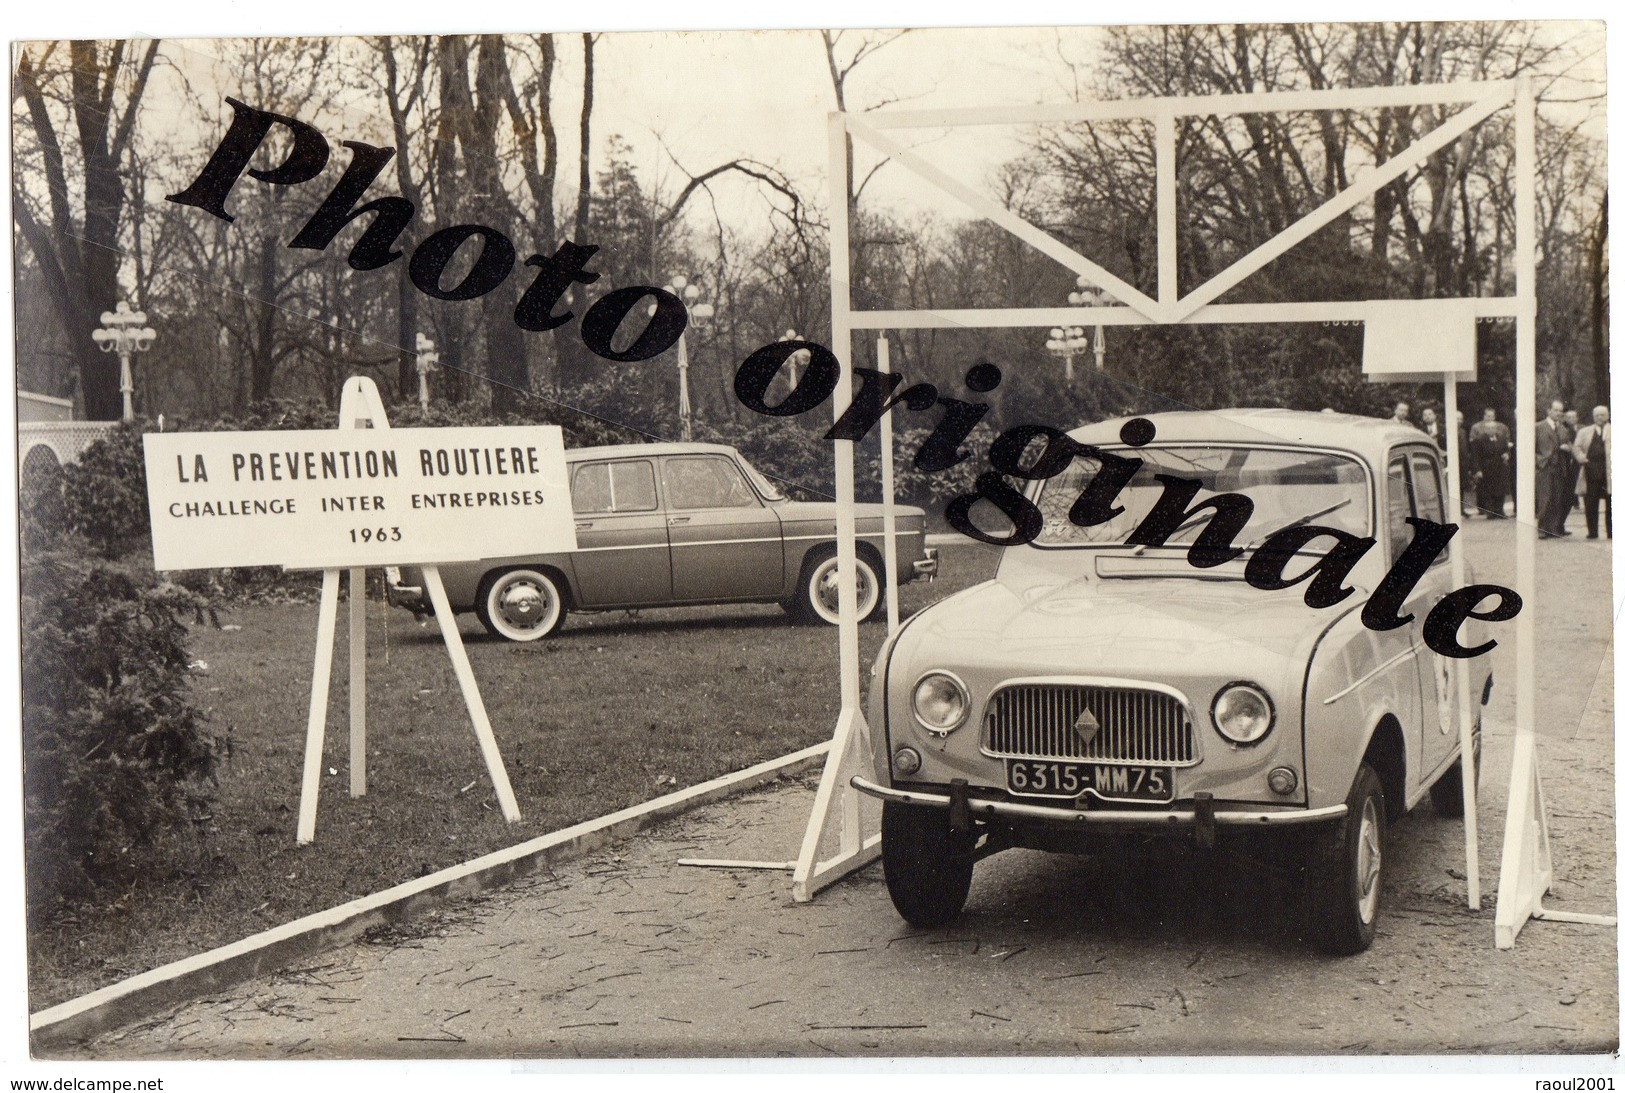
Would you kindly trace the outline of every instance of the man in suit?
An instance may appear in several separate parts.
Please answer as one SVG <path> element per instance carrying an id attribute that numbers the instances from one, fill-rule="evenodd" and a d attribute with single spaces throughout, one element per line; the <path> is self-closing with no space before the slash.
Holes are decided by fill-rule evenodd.
<path id="1" fill-rule="evenodd" d="M 1491 520 L 1504 518 L 1504 505 L 1511 475 L 1511 435 L 1507 425 L 1496 420 L 1496 410 L 1492 407 L 1485 407 L 1481 422 L 1475 423 L 1468 435 L 1467 443 L 1470 454 L 1469 464 L 1473 470 L 1472 480 L 1477 505 Z"/>
<path id="2" fill-rule="evenodd" d="M 1547 417 L 1537 424 L 1534 431 L 1536 476 L 1536 493 L 1535 504 L 1540 537 L 1555 538 L 1570 534 L 1563 528 L 1567 490 L 1564 482 L 1566 459 L 1573 448 L 1572 437 L 1568 436 L 1563 422 L 1564 404 L 1560 401 L 1552 401 Z"/>
<path id="3" fill-rule="evenodd" d="M 1463 521 L 1469 518 L 1471 508 L 1466 501 L 1469 490 L 1473 490 L 1475 481 L 1475 469 L 1473 456 L 1468 440 L 1468 430 L 1465 424 L 1464 413 L 1459 410 L 1455 413 L 1453 446 L 1456 457 L 1460 461 L 1459 490 L 1461 497 L 1461 514 Z"/>
<path id="4" fill-rule="evenodd" d="M 1566 514 L 1578 507 L 1578 483 L 1581 473 L 1582 462 L 1578 457 L 1578 449 L 1571 449 L 1566 480 L 1566 496 L 1567 504 L 1564 510 Z M 1565 412 L 1564 418 L 1565 428 L 1573 445 L 1581 428 L 1576 410 L 1570 409 Z"/>
<path id="5" fill-rule="evenodd" d="M 1598 511 L 1600 506 L 1607 505 L 1605 514 L 1607 537 L 1611 539 L 1611 440 L 1608 407 L 1598 406 L 1593 409 L 1593 423 L 1579 429 L 1574 446 L 1574 455 L 1583 472 L 1585 496 L 1585 513 L 1588 531 L 1587 538 L 1594 539 L 1598 538 Z"/>

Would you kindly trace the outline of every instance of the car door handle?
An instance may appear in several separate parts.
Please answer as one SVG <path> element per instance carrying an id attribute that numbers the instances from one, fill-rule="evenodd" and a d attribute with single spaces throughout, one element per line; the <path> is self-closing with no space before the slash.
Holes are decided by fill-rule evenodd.
<path id="1" fill-rule="evenodd" d="M 593 521 L 577 521 L 574 527 L 578 530 L 584 530 L 592 528 L 594 525 Z"/>
<path id="2" fill-rule="evenodd" d="M 688 523 L 692 518 L 688 516 L 673 516 L 668 519 L 669 525 L 678 525 Z"/>

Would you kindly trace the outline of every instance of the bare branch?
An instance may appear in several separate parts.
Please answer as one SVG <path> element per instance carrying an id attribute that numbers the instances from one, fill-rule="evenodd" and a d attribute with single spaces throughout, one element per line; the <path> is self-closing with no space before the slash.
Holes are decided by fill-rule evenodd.
<path id="1" fill-rule="evenodd" d="M 150 42 L 137 74 L 136 80 L 124 112 L 118 123 L 111 149 L 111 157 L 115 165 L 120 160 L 132 133 L 135 116 L 156 57 L 160 41 L 155 39 Z"/>

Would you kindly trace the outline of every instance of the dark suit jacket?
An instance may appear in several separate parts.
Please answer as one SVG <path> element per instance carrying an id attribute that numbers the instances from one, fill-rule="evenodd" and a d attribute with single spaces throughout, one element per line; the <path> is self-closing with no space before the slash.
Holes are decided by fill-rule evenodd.
<path id="1" fill-rule="evenodd" d="M 1544 469 L 1558 453 L 1559 445 L 1564 442 L 1561 433 L 1561 425 L 1555 427 L 1550 420 L 1544 418 L 1534 427 L 1535 459 L 1537 469 Z"/>

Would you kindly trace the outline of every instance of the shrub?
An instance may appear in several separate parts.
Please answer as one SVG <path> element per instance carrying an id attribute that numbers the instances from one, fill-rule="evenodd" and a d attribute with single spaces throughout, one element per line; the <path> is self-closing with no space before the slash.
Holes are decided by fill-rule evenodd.
<path id="1" fill-rule="evenodd" d="M 66 515 L 65 530 L 79 534 L 104 557 L 116 558 L 150 541 L 141 427 L 134 423 L 122 423 L 107 437 L 91 444 L 76 461 L 65 466 L 61 480 L 62 499 Z"/>
<path id="2" fill-rule="evenodd" d="M 83 899 L 101 885 L 126 882 L 176 850 L 197 813 L 210 800 L 219 745 L 188 696 L 188 665 L 183 614 L 197 611 L 204 601 L 177 585 L 138 579 L 123 569 L 57 551 L 25 563 L 22 570 L 22 726 L 27 887 L 30 909 L 44 910 Z"/>
<path id="3" fill-rule="evenodd" d="M 22 549 L 29 554 L 45 548 L 66 534 L 68 526 L 68 514 L 63 492 L 64 471 L 52 453 L 44 447 L 36 447 L 27 454 L 19 473 L 19 531 Z"/>

